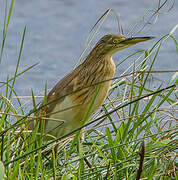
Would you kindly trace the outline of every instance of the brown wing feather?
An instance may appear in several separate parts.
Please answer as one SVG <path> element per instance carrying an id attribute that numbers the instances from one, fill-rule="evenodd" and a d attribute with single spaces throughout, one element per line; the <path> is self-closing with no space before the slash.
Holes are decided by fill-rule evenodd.
<path id="1" fill-rule="evenodd" d="M 48 116 L 53 110 L 55 107 L 57 103 L 61 103 L 65 98 L 65 97 L 60 99 L 56 101 L 55 100 L 61 96 L 62 96 L 66 94 L 66 90 L 67 88 L 67 93 L 69 93 L 73 91 L 73 84 L 71 82 L 81 71 L 82 69 L 80 64 L 78 67 L 73 70 L 73 71 L 69 73 L 58 82 L 52 89 L 49 93 L 47 97 L 47 103 L 54 101 L 54 103 L 51 103 L 51 104 L 44 107 L 43 108 L 39 108 L 39 110 L 36 114 L 36 116 L 44 116 L 44 113 Z M 31 131 L 34 127 L 34 126 L 33 122 L 31 122 L 26 125 Z M 43 101 L 41 104 L 41 107 L 43 106 Z"/>
<path id="2" fill-rule="evenodd" d="M 55 103 L 52 103 L 47 107 L 46 112 L 47 114 L 51 112 L 52 112 L 56 105 L 56 102 L 59 103 L 61 103 L 64 99 L 65 97 L 58 100 L 58 101 L 53 101 L 55 100 L 56 99 L 66 94 L 66 93 L 69 93 L 73 91 L 73 84 L 71 84 L 71 82 L 81 71 L 82 69 L 80 64 L 77 68 L 76 68 L 71 72 L 61 79 L 53 88 L 49 93 L 47 97 L 47 101 L 48 103 L 52 101 Z M 67 92 L 66 91 L 67 88 Z"/>

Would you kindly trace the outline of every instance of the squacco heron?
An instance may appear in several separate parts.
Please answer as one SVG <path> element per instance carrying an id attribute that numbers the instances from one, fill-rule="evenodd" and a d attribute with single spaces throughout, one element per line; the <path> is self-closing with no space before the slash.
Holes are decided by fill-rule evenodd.
<path id="1" fill-rule="evenodd" d="M 146 41 L 152 39 L 152 37 L 135 37 L 127 38 L 120 34 L 107 34 L 100 39 L 96 44 L 89 54 L 82 63 L 63 78 L 55 85 L 49 93 L 47 97 L 47 106 L 40 111 L 45 112 L 45 117 L 50 118 L 45 121 L 44 126 L 44 130 L 45 134 L 49 134 L 58 137 L 62 136 L 70 132 L 74 129 L 80 127 L 82 121 L 85 113 L 87 111 L 93 97 L 97 90 L 100 89 L 94 101 L 94 103 L 89 113 L 88 118 L 102 105 L 108 93 L 111 83 L 111 79 L 113 78 L 115 71 L 115 64 L 111 56 L 118 51 L 126 48 L 140 42 Z M 63 95 L 67 94 L 67 96 Z M 86 87 L 88 88 L 81 88 Z"/>

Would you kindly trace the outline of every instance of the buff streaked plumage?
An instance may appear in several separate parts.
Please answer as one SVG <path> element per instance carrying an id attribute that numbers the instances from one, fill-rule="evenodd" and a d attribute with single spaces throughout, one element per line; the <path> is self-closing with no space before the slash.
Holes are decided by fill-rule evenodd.
<path id="1" fill-rule="evenodd" d="M 86 58 L 82 64 L 81 64 L 59 81 L 49 93 L 47 97 L 47 103 L 52 102 L 40 111 L 45 111 L 46 117 L 54 119 L 58 119 L 60 121 L 49 120 L 45 120 L 45 133 L 48 134 L 48 133 L 56 137 L 59 137 L 67 133 L 80 126 L 82 120 L 84 115 L 87 110 L 93 96 L 99 87 L 99 91 L 91 110 L 89 116 L 91 116 L 103 103 L 108 93 L 111 83 L 111 79 L 113 78 L 115 71 L 115 65 L 113 60 L 112 55 L 116 52 L 139 42 L 146 41 L 153 38 L 151 37 L 138 37 L 126 38 L 122 35 L 118 34 L 107 34 L 100 39 L 92 50 Z M 68 95 L 60 99 L 58 98 L 67 94 Z M 87 88 L 81 88 L 85 86 Z"/>

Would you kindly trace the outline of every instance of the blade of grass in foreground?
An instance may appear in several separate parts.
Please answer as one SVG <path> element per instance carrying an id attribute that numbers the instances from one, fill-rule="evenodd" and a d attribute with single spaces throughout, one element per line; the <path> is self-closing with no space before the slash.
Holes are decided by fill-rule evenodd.
<path id="1" fill-rule="evenodd" d="M 7 165 L 15 161 L 20 160 L 20 159 L 25 157 L 30 154 L 35 152 L 40 149 L 42 149 L 55 142 L 64 138 L 65 138 L 70 135 L 87 126 L 96 122 L 106 116 L 107 115 L 104 115 L 100 117 L 90 122 L 89 122 L 82 126 L 76 129 L 75 129 L 69 133 L 56 139 L 51 141 L 52 142 L 47 143 L 39 148 L 34 149 L 31 151 L 24 154 L 23 155 L 16 158 L 4 164 Z M 124 105 L 116 107 L 116 109 L 112 110 L 108 113 L 108 115 L 111 114 L 116 111 L 120 109 L 129 105 L 130 104 L 140 100 L 144 98 L 146 98 L 153 95 L 157 93 L 159 93 L 168 89 L 173 88 L 174 90 L 175 86 L 174 84 L 170 86 L 169 86 L 158 91 L 153 93 L 148 94 L 134 100 L 124 104 Z M 0 135 L 1 137 L 3 133 L 4 135 L 4 132 L 1 132 Z M 4 130 L 6 131 L 9 129 Z"/>
<path id="2" fill-rule="evenodd" d="M 7 0 L 6 0 L 5 15 L 4 20 L 3 31 L 3 35 L 1 48 L 0 57 L 0 65 L 2 60 L 3 54 L 5 43 L 6 37 L 9 24 L 12 12 L 14 1 L 15 0 L 11 0 L 10 8 L 9 11 L 7 19 L 7 22 L 6 19 L 7 14 L 6 16 L 7 10 Z"/>

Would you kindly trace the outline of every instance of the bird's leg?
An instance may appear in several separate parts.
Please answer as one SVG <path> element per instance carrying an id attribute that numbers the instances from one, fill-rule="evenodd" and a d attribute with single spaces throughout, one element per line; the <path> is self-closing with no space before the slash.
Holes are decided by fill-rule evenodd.
<path id="1" fill-rule="evenodd" d="M 78 153 L 80 153 L 80 149 L 82 148 L 82 152 L 81 152 L 83 155 L 83 147 L 82 143 L 84 140 L 84 132 L 81 132 L 81 134 L 78 139 L 77 148 Z M 55 164 L 56 166 L 57 164 L 57 155 L 58 147 L 58 143 L 57 143 L 52 150 L 53 160 L 54 158 Z M 87 166 L 91 169 L 93 169 L 93 167 L 87 158 L 85 156 L 84 160 Z"/>
<path id="2" fill-rule="evenodd" d="M 90 169 L 93 169 L 93 167 L 90 162 L 89 162 L 87 158 L 84 158 L 84 160 L 87 165 Z"/>
<path id="3" fill-rule="evenodd" d="M 91 164 L 87 158 L 85 156 L 84 160 L 87 166 L 91 169 L 93 168 Z M 79 139 L 81 142 L 81 144 L 84 140 L 84 136 L 85 136 L 84 132 L 81 132 L 81 135 Z M 79 152 L 79 147 L 77 148 L 78 150 Z M 80 143 L 79 142 L 79 144 L 80 144 Z M 83 149 L 83 146 L 82 147 Z M 83 154 L 83 151 L 82 152 Z"/>
<path id="4" fill-rule="evenodd" d="M 57 143 L 54 147 L 53 149 L 52 147 L 52 155 L 55 166 L 57 165 L 57 153 L 58 145 Z"/>

